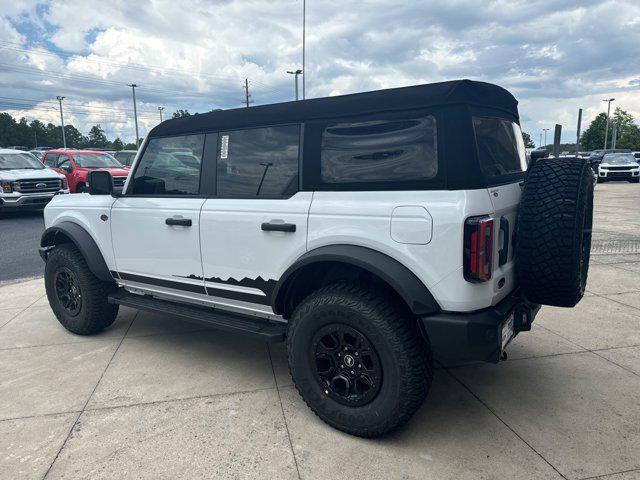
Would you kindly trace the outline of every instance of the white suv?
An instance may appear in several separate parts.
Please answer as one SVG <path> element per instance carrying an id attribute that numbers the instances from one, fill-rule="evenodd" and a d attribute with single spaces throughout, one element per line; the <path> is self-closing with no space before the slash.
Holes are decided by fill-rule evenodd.
<path id="1" fill-rule="evenodd" d="M 355 435 L 376 437 L 405 423 L 424 400 L 432 380 L 434 356 L 445 361 L 499 361 L 513 336 L 529 329 L 541 303 L 573 307 L 583 296 L 589 260 L 593 187 L 588 163 L 580 159 L 544 159 L 527 168 L 515 99 L 504 88 L 465 80 L 209 113 L 164 122 L 150 132 L 133 165 L 123 193 L 115 195 L 109 172 L 91 172 L 90 194 L 56 199 L 45 210 L 46 229 L 41 244 L 48 300 L 59 321 L 72 332 L 90 335 L 111 325 L 120 305 L 171 313 L 219 328 L 287 343 L 290 373 L 305 402 L 328 424 Z"/>
<path id="2" fill-rule="evenodd" d="M 66 177 L 44 166 L 34 155 L 25 151 L 10 149 L 0 149 L 0 214 L 4 211 L 14 211 L 18 209 L 42 208 L 56 195 L 69 192 Z"/>

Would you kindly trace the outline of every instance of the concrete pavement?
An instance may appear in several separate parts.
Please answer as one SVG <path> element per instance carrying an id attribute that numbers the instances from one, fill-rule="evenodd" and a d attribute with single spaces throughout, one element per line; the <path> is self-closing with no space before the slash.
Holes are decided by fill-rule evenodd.
<path id="1" fill-rule="evenodd" d="M 438 368 L 429 398 L 407 426 L 391 436 L 373 440 L 355 438 L 329 428 L 312 414 L 291 385 L 284 348 L 204 329 L 179 320 L 123 308 L 115 324 L 100 335 L 80 338 L 62 329 L 49 309 L 41 279 L 0 287 L 0 479 L 148 478 L 421 479 L 579 479 L 640 480 L 640 254 L 619 254 L 602 242 L 592 257 L 587 295 L 575 309 L 543 308 L 531 332 L 520 335 L 509 348 L 509 360 L 498 365 L 474 364 Z M 626 250 L 640 234 L 640 189 L 637 185 L 614 183 L 597 186 L 595 240 L 625 240 Z"/>

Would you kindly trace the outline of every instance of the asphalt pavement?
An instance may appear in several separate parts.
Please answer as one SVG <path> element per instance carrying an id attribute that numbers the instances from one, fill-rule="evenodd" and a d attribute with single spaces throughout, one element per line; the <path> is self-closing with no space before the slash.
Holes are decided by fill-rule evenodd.
<path id="1" fill-rule="evenodd" d="M 0 284 L 19 279 L 40 276 L 44 275 L 44 263 L 38 254 L 39 241 L 44 228 L 43 214 L 41 210 L 32 211 L 0 213 Z"/>

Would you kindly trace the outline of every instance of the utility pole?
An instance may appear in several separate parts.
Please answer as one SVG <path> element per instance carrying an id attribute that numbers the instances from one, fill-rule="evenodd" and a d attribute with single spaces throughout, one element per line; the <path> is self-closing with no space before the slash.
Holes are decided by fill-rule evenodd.
<path id="1" fill-rule="evenodd" d="M 295 75 L 295 98 L 297 102 L 299 99 L 298 80 L 298 76 L 303 73 L 303 71 L 299 69 L 298 69 L 294 71 L 287 71 L 288 74 L 291 74 Z"/>
<path id="2" fill-rule="evenodd" d="M 139 138 L 138 122 L 137 117 L 137 109 L 136 102 L 135 89 L 137 86 L 137 84 L 129 84 L 128 86 L 132 87 L 133 101 L 134 113 L 134 117 L 136 136 L 136 148 L 139 148 L 140 145 Z"/>
<path id="3" fill-rule="evenodd" d="M 611 148 L 614 149 L 616 148 L 617 134 L 617 125 L 615 122 L 612 127 L 612 141 Z"/>
<path id="4" fill-rule="evenodd" d="M 162 112 L 165 107 L 161 106 L 156 107 L 158 108 L 160 118 L 160 122 L 161 124 L 163 120 L 162 116 Z"/>
<path id="5" fill-rule="evenodd" d="M 59 102 L 60 115 L 61 119 L 62 136 L 63 140 L 63 148 L 66 149 L 66 140 L 64 127 L 64 123 L 62 105 L 62 100 L 66 97 L 62 96 L 58 96 L 56 97 Z"/>
<path id="6" fill-rule="evenodd" d="M 611 102 L 615 100 L 616 99 L 613 98 L 609 99 L 605 99 L 601 101 L 606 102 L 608 103 L 607 114 L 606 122 L 605 135 L 604 149 L 606 150 L 607 148 L 608 130 L 609 124 L 610 108 Z"/>
<path id="7" fill-rule="evenodd" d="M 544 144 L 545 148 L 547 144 L 547 130 L 548 132 L 549 128 L 543 128 L 544 134 Z"/>
<path id="8" fill-rule="evenodd" d="M 250 102 L 250 96 L 249 91 L 248 78 L 245 78 L 245 87 L 244 85 L 245 93 L 245 100 L 246 106 L 248 109 Z"/>
<path id="9" fill-rule="evenodd" d="M 306 0 L 303 0 L 303 30 L 302 34 L 303 34 L 302 71 L 302 98 L 305 99 L 306 97 L 306 90 L 305 85 L 306 81 L 306 73 L 305 54 L 306 32 Z"/>
<path id="10" fill-rule="evenodd" d="M 539 143 L 539 147 L 542 147 L 543 145 L 542 141 L 542 137 L 543 135 L 541 131 L 540 136 Z"/>
<path id="11" fill-rule="evenodd" d="M 576 156 L 578 156 L 578 152 L 580 147 L 580 138 L 581 128 L 582 112 L 582 108 L 580 108 L 578 114 L 577 132 L 576 143 Z"/>

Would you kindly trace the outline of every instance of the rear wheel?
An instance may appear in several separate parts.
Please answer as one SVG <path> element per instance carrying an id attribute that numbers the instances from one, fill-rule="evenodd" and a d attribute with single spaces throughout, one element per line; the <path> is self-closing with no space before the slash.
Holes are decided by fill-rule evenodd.
<path id="1" fill-rule="evenodd" d="M 82 193 L 86 191 L 86 186 L 83 184 L 81 183 L 76 186 L 76 193 Z"/>
<path id="2" fill-rule="evenodd" d="M 549 158 L 535 163 L 527 173 L 517 219 L 516 253 L 518 281 L 526 298 L 535 303 L 565 307 L 574 307 L 583 296 L 585 290 L 590 256 L 593 202 L 593 185 L 590 167 L 585 161 L 575 158 Z"/>
<path id="3" fill-rule="evenodd" d="M 364 437 L 378 436 L 393 430 L 405 423 L 421 405 L 429 389 L 433 375 L 433 365 L 429 347 L 419 331 L 416 322 L 382 292 L 352 284 L 342 283 L 325 287 L 311 294 L 297 307 L 290 322 L 287 340 L 289 368 L 296 387 L 307 404 L 323 421 L 336 428 L 351 434 Z"/>
<path id="4" fill-rule="evenodd" d="M 111 325 L 114 321 L 118 312 L 118 305 L 108 304 L 107 295 L 114 290 L 116 285 L 99 280 L 90 270 L 84 258 L 78 249 L 72 244 L 63 244 L 56 247 L 49 253 L 45 269 L 45 287 L 50 306 L 59 321 L 67 330 L 80 335 L 88 335 L 97 333 Z"/>

